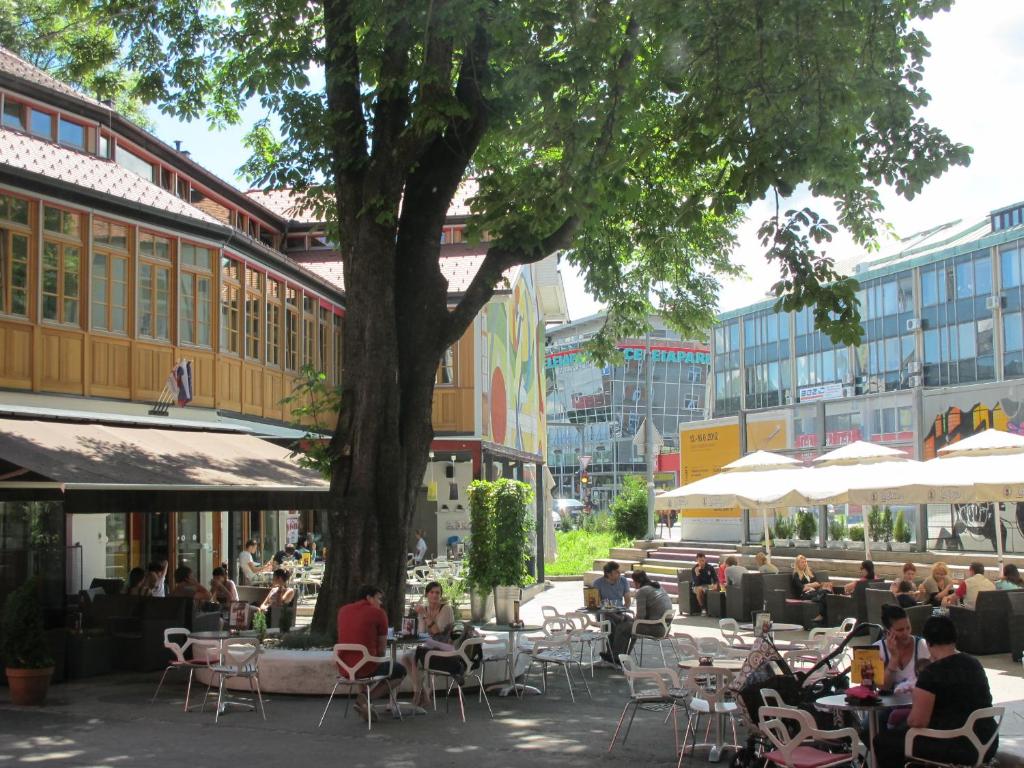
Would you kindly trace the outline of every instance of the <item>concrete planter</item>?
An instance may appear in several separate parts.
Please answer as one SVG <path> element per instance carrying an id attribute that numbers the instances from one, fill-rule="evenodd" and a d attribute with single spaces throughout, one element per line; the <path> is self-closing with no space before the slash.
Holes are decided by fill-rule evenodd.
<path id="1" fill-rule="evenodd" d="M 911 542 L 902 543 L 904 542 L 891 542 L 890 545 L 891 551 L 896 552 L 909 552 L 911 549 Z"/>
<path id="2" fill-rule="evenodd" d="M 847 549 L 847 541 L 828 541 L 827 544 L 827 548 L 837 550 L 843 550 Z"/>
<path id="3" fill-rule="evenodd" d="M 470 590 L 470 618 L 475 623 L 485 623 L 494 611 L 493 593 L 480 593 L 477 589 Z"/>
<path id="4" fill-rule="evenodd" d="M 494 592 L 494 600 L 495 622 L 499 624 L 510 624 L 517 620 L 515 603 L 522 604 L 522 588 L 515 586 L 496 586 Z"/>

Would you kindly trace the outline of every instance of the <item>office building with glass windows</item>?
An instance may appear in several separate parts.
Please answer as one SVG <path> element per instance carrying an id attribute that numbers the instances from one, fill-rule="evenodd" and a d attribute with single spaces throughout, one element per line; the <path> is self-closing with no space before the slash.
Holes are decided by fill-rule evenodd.
<path id="1" fill-rule="evenodd" d="M 605 510 L 618 491 L 625 476 L 645 474 L 646 466 L 638 431 L 645 418 L 648 396 L 651 400 L 653 425 L 664 441 L 663 451 L 677 450 L 679 423 L 705 419 L 710 352 L 706 343 L 683 340 L 657 316 L 650 317 L 653 328 L 649 337 L 619 340 L 622 361 L 601 366 L 586 360 L 585 344 L 603 326 L 604 316 L 596 316 L 547 329 L 545 368 L 547 426 L 547 460 L 556 484 L 555 497 L 588 500 L 594 510 Z M 672 471 L 656 473 L 656 484 L 669 488 L 675 485 L 678 477 Z M 648 391 L 644 366 L 649 359 L 651 366 L 651 385 Z M 586 472 L 586 482 L 581 486 L 581 472 Z"/>
<path id="2" fill-rule="evenodd" d="M 773 299 L 720 315 L 712 339 L 711 421 L 692 427 L 714 431 L 729 429 L 729 448 L 714 459 L 724 462 L 755 449 L 786 451 L 807 458 L 857 438 L 894 446 L 919 459 L 932 458 L 938 448 L 991 426 L 1019 433 L 1024 427 L 1024 296 L 1021 258 L 1024 251 L 1024 206 L 1023 202 L 995 211 L 980 221 L 948 223 L 907 238 L 892 255 L 859 263 L 854 269 L 865 335 L 855 348 L 837 344 L 813 328 L 812 310 L 783 314 L 773 311 Z M 998 517 L 1010 551 L 1024 551 L 1024 515 L 1017 504 L 996 505 L 931 505 L 903 509 L 915 528 L 915 544 L 992 551 Z M 697 511 L 695 524 L 683 535 L 737 536 L 741 518 L 714 521 Z M 685 446 L 680 459 L 685 479 L 688 468 L 702 475 L 714 470 L 704 455 L 688 455 Z M 862 510 L 850 509 L 850 517 L 856 521 Z"/>

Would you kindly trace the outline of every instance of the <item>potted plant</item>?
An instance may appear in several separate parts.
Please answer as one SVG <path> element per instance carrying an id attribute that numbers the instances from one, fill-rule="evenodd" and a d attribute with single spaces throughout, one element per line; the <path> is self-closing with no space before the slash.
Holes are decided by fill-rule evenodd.
<path id="1" fill-rule="evenodd" d="M 485 621 L 491 612 L 493 603 L 489 607 L 488 602 L 491 598 L 494 582 L 491 571 L 493 552 L 493 533 L 491 517 L 492 501 L 492 484 L 485 481 L 472 481 L 468 487 L 470 507 L 470 537 L 466 553 L 466 583 L 470 593 L 471 620 L 478 623 Z"/>
<path id="2" fill-rule="evenodd" d="M 879 551 L 887 549 L 887 540 L 885 536 L 885 513 L 882 507 L 871 507 L 867 516 L 867 534 L 871 543 L 872 551 Z"/>
<path id="3" fill-rule="evenodd" d="M 896 515 L 895 522 L 893 528 L 893 540 L 891 547 L 893 551 L 910 551 L 911 529 L 905 518 L 903 511 L 899 510 Z"/>
<path id="4" fill-rule="evenodd" d="M 796 537 L 792 545 L 799 547 L 810 547 L 817 533 L 818 525 L 815 515 L 808 509 L 804 508 L 800 508 L 797 513 L 795 519 Z"/>
<path id="5" fill-rule="evenodd" d="M 785 546 L 791 546 L 791 539 L 793 532 L 793 522 L 787 518 L 781 517 L 776 520 L 774 528 L 775 542 L 776 546 L 784 547 Z"/>
<path id="6" fill-rule="evenodd" d="M 12 703 L 24 706 L 38 706 L 44 703 L 55 664 L 45 640 L 42 613 L 40 603 L 38 578 L 32 578 L 10 594 L 4 606 L 3 617 L 0 627 L 0 655 L 5 665 Z"/>
<path id="7" fill-rule="evenodd" d="M 532 488 L 526 483 L 509 479 L 501 479 L 494 482 L 492 495 L 493 511 L 491 516 L 493 552 L 490 574 L 494 586 L 496 622 L 508 624 L 517 619 L 516 601 L 521 601 L 522 588 L 528 584 L 529 534 L 533 527 L 530 512 L 534 496 Z"/>
<path id="8" fill-rule="evenodd" d="M 856 525 L 850 527 L 848 531 L 851 542 L 864 542 L 864 530 L 863 526 Z"/>
<path id="9" fill-rule="evenodd" d="M 829 524 L 829 540 L 826 545 L 830 549 L 846 549 L 847 543 L 846 516 L 841 514 L 835 514 Z"/>

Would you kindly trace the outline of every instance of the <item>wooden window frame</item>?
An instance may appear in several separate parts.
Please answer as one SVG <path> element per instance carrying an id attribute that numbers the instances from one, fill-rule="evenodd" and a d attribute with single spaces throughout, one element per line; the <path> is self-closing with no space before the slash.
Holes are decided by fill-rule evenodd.
<path id="1" fill-rule="evenodd" d="M 40 317 L 44 323 L 77 328 L 82 328 L 85 321 L 83 310 L 83 283 L 87 253 L 83 240 L 85 214 L 79 211 L 48 203 L 43 206 L 41 233 L 43 242 L 42 255 L 39 266 L 39 283 Z M 77 235 L 68 234 L 63 231 L 63 217 L 61 221 L 61 232 L 45 228 L 47 210 L 57 211 L 63 216 L 77 217 Z M 76 252 L 75 257 L 78 263 L 76 280 L 77 294 L 68 295 L 68 277 L 74 273 L 67 267 L 72 248 Z M 52 293 L 46 291 L 46 275 L 52 268 L 56 270 L 56 290 Z M 56 317 L 46 317 L 46 297 L 53 297 L 56 303 Z M 56 249 L 57 264 L 54 268 L 47 267 L 48 248 Z M 76 316 L 74 320 L 68 320 L 68 302 L 73 302 L 76 309 Z"/>
<path id="2" fill-rule="evenodd" d="M 336 385 L 342 384 L 343 356 L 343 316 L 335 311 L 333 321 L 333 348 L 334 364 L 332 372 L 333 377 L 331 380 Z"/>
<path id="3" fill-rule="evenodd" d="M 92 252 L 90 257 L 89 322 L 91 330 L 127 337 L 131 321 L 131 240 L 132 228 L 126 224 L 94 216 L 92 223 Z M 97 240 L 97 228 L 107 226 L 109 232 L 115 227 L 123 228 L 125 232 L 125 248 L 120 248 L 109 241 Z M 115 289 L 114 268 L 115 260 L 123 263 L 123 305 L 114 304 Z M 97 256 L 107 259 L 105 274 L 102 279 L 105 284 L 105 300 L 97 302 L 97 286 L 99 275 L 96 263 Z M 121 328 L 114 328 L 114 311 L 118 308 L 123 309 L 123 324 Z M 102 316 L 105 327 L 98 327 L 97 316 Z"/>
<path id="4" fill-rule="evenodd" d="M 284 366 L 285 370 L 295 372 L 299 370 L 301 357 L 301 343 L 300 334 L 302 314 L 301 301 L 301 292 L 295 285 L 285 285 L 285 332 Z"/>
<path id="5" fill-rule="evenodd" d="M 241 279 L 244 266 L 240 259 L 224 254 L 221 259 L 221 266 L 219 300 L 220 321 L 219 348 L 221 352 L 242 357 L 242 290 Z M 229 262 L 237 268 L 238 279 L 231 277 L 226 267 Z"/>
<path id="6" fill-rule="evenodd" d="M 317 298 L 310 294 L 303 294 L 301 301 L 302 317 L 301 329 L 302 333 L 301 347 L 302 351 L 302 367 L 310 366 L 319 371 L 319 365 L 316 357 L 318 350 L 316 332 L 318 326 L 317 313 Z"/>
<path id="7" fill-rule="evenodd" d="M 135 294 L 138 308 L 135 326 L 137 338 L 160 343 L 171 343 L 175 317 L 174 304 L 176 289 L 173 274 L 173 267 L 176 249 L 176 243 L 174 239 L 152 232 L 142 231 L 138 234 L 135 252 L 137 257 Z M 159 309 L 159 275 L 162 271 L 166 277 L 166 299 L 165 336 L 158 335 L 161 316 Z M 155 245 L 157 241 L 167 242 L 168 255 L 166 260 L 155 255 L 155 246 L 153 255 L 142 255 L 143 243 L 151 241 Z M 144 312 L 143 290 L 150 291 L 150 312 Z M 143 278 L 143 267 L 149 267 L 152 271 L 148 284 Z M 143 324 L 146 319 L 150 322 L 151 333 L 143 332 Z"/>
<path id="8" fill-rule="evenodd" d="M 277 368 L 282 367 L 284 315 L 284 304 L 285 286 L 284 282 L 268 274 L 266 280 L 266 300 L 265 323 L 266 333 L 265 356 L 266 365 Z"/>
<path id="9" fill-rule="evenodd" d="M 245 332 L 244 347 L 246 359 L 260 361 L 264 359 L 263 341 L 264 337 L 264 312 L 266 276 L 263 272 L 246 265 L 245 270 L 245 283 L 244 298 L 245 318 L 244 322 Z"/>
<path id="10" fill-rule="evenodd" d="M 331 334 L 330 310 L 322 305 L 318 306 L 318 338 L 317 336 L 319 362 L 320 370 L 327 376 L 327 380 L 330 381 L 331 377 L 330 369 L 333 356 L 330 352 Z"/>
<path id="11" fill-rule="evenodd" d="M 453 387 L 457 385 L 457 378 L 458 370 L 457 365 L 458 359 L 457 342 L 445 350 L 439 363 L 435 377 L 435 386 L 448 387 Z"/>
<path id="12" fill-rule="evenodd" d="M 0 191 L 0 315 L 27 320 L 33 316 L 33 268 L 33 212 L 36 208 L 30 200 Z M 14 238 L 23 238 L 25 242 L 25 259 L 17 261 L 23 265 L 23 285 L 16 285 L 14 278 L 15 269 L 14 248 Z M 25 204 L 25 221 L 20 221 L 10 216 L 8 207 L 13 199 Z M 14 296 L 21 293 L 24 304 L 24 312 L 13 312 Z"/>

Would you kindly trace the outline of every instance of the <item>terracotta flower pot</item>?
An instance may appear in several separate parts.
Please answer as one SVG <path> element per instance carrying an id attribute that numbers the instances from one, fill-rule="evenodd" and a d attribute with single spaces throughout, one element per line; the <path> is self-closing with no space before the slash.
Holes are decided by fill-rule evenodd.
<path id="1" fill-rule="evenodd" d="M 21 669 L 7 667 L 6 671 L 12 703 L 21 706 L 41 706 L 45 701 L 49 685 L 54 669 L 53 667 L 38 669 Z"/>

